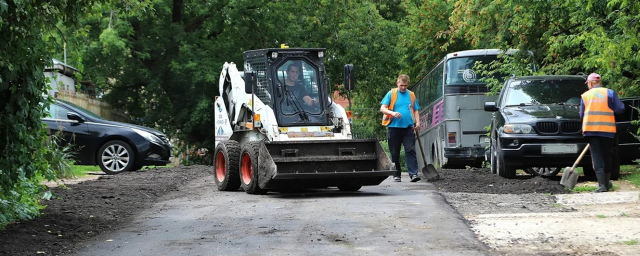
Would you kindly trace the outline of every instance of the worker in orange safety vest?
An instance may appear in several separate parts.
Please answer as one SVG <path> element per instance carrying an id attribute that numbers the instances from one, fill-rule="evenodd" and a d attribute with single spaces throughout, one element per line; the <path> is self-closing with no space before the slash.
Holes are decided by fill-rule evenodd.
<path id="1" fill-rule="evenodd" d="M 582 120 L 582 129 L 583 135 L 589 143 L 590 147 L 593 167 L 598 181 L 598 188 L 593 192 L 606 192 L 611 189 L 612 185 L 610 181 L 612 166 L 612 152 L 616 131 L 615 114 L 622 113 L 625 111 L 624 105 L 613 90 L 602 87 L 600 74 L 592 73 L 588 77 L 586 83 L 588 86 L 589 90 L 581 95 L 580 116 Z"/>

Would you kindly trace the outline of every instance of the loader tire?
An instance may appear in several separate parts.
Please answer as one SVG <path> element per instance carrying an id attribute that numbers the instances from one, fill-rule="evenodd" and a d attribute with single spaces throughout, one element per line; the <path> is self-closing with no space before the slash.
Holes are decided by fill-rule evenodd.
<path id="1" fill-rule="evenodd" d="M 240 147 L 237 141 L 228 140 L 230 141 L 221 141 L 216 147 L 215 152 L 215 162 L 214 179 L 218 190 L 223 191 L 237 191 L 240 186 L 239 171 L 239 161 Z"/>
<path id="2" fill-rule="evenodd" d="M 246 193 L 251 194 L 265 194 L 269 191 L 259 187 L 259 183 L 258 179 L 259 175 L 259 168 L 258 164 L 260 144 L 262 142 L 250 142 L 244 146 L 241 152 L 240 159 L 240 185 Z"/>

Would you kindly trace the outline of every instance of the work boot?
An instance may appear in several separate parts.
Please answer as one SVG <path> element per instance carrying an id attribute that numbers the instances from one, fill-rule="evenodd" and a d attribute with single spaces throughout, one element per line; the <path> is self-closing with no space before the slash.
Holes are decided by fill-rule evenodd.
<path id="1" fill-rule="evenodd" d="M 612 188 L 612 183 L 610 179 L 611 175 L 610 171 L 609 173 L 605 173 L 606 185 L 607 191 L 610 191 Z"/>
<path id="2" fill-rule="evenodd" d="M 606 174 L 603 169 L 599 168 L 595 170 L 595 172 L 599 187 L 594 191 L 595 193 L 606 192 L 608 191 L 607 186 L 607 179 Z"/>

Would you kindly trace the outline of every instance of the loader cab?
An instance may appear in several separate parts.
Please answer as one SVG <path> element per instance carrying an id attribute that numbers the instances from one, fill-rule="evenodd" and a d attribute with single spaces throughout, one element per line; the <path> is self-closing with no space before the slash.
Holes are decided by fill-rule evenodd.
<path id="1" fill-rule="evenodd" d="M 279 49 L 272 49 L 254 50 L 245 52 L 245 71 L 249 70 L 256 75 L 254 94 L 273 109 L 277 120 L 280 127 L 329 125 L 328 111 L 325 111 L 328 106 L 328 96 L 325 81 L 325 71 L 323 61 L 325 49 L 319 48 L 297 48 Z"/>
<path id="2" fill-rule="evenodd" d="M 318 67 L 306 60 L 302 59 L 288 59 L 276 65 L 275 84 L 278 94 L 275 103 L 275 107 L 281 119 L 282 123 L 310 123 L 323 122 L 324 120 L 318 115 L 322 114 L 323 103 L 319 87 L 318 75 L 319 71 Z"/>

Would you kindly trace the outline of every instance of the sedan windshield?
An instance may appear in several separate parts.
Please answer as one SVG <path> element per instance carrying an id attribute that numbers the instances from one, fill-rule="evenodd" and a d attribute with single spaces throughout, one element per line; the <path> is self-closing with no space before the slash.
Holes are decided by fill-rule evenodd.
<path id="1" fill-rule="evenodd" d="M 515 81 L 509 84 L 509 89 L 506 98 L 505 105 L 509 106 L 512 105 L 527 105 L 548 104 L 571 105 L 576 105 L 580 104 L 581 94 L 588 90 L 588 86 L 584 84 L 584 81 L 576 80 L 525 80 L 523 81 Z"/>

